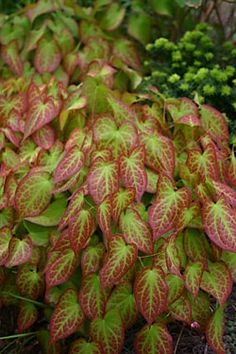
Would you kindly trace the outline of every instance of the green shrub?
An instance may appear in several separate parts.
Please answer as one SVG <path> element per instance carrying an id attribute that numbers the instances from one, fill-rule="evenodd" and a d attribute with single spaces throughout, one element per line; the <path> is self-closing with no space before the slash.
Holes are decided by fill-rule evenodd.
<path id="1" fill-rule="evenodd" d="M 144 63 L 146 70 L 146 79 L 142 86 L 143 87 L 150 84 L 154 85 L 163 93 L 167 96 L 174 97 L 178 97 L 187 96 L 201 103 L 205 102 L 214 106 L 226 114 L 228 118 L 232 117 L 230 124 L 231 131 L 236 133 L 236 125 L 234 117 L 236 112 L 236 47 L 230 42 L 226 42 L 222 45 L 213 38 L 213 29 L 205 24 L 198 24 L 194 31 L 187 31 L 177 43 L 172 42 L 165 38 L 159 38 L 153 43 L 146 45 L 148 59 Z"/>

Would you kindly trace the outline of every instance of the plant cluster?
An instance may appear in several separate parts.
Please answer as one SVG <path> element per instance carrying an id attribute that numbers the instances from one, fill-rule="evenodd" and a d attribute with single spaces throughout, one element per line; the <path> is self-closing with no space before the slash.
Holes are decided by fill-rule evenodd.
<path id="1" fill-rule="evenodd" d="M 147 45 L 146 47 L 149 57 L 145 63 L 147 72 L 146 84 L 152 84 L 158 87 L 160 91 L 172 97 L 179 97 L 186 96 L 197 99 L 200 103 L 205 102 L 212 105 L 223 112 L 229 117 L 234 117 L 236 110 L 236 72 L 235 68 L 236 60 L 236 49 L 232 42 L 225 42 L 223 45 L 212 39 L 212 28 L 205 24 L 199 24 L 194 31 L 187 31 L 179 41 L 175 43 L 165 38 L 159 38 L 153 43 Z M 233 133 L 236 133 L 236 127 L 233 119 L 230 126 Z"/>
<path id="2" fill-rule="evenodd" d="M 205 334 L 209 344 L 217 354 L 225 353 L 222 338 L 224 327 L 224 310 L 236 276 L 236 155 L 228 146 L 229 135 L 226 119 L 219 111 L 205 104 L 195 104 L 188 98 L 177 99 L 164 97 L 152 86 L 147 93 L 129 93 L 128 88 L 136 88 L 140 80 L 140 64 L 135 45 L 117 31 L 123 15 L 111 20 L 98 5 L 85 12 L 72 1 L 41 1 L 17 18 L 2 18 L 0 36 L 1 45 L 0 120 L 0 262 L 1 306 L 18 305 L 18 332 L 27 335 L 29 328 L 37 329 L 38 338 L 46 347 L 45 352 L 118 354 L 123 348 L 125 331 L 142 318 L 146 323 L 135 337 L 135 353 L 173 353 L 173 343 L 167 324 L 177 320 Z M 108 6 L 108 12 L 115 8 L 113 3 Z"/>

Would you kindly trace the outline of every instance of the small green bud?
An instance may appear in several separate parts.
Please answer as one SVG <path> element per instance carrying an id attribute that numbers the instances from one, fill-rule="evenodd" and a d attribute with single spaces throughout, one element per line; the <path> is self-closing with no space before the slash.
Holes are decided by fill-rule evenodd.
<path id="1" fill-rule="evenodd" d="M 226 85 L 224 85 L 223 87 L 222 85 L 221 92 L 221 96 L 229 96 L 231 94 L 231 90 L 230 86 Z"/>
<path id="2" fill-rule="evenodd" d="M 154 47 L 154 45 L 150 43 L 146 45 L 146 49 L 147 51 L 151 51 Z"/>
<path id="3" fill-rule="evenodd" d="M 213 53 L 209 52 L 206 52 L 208 53 L 204 53 L 206 54 L 204 55 L 207 61 L 209 61 L 213 59 L 214 57 Z"/>
<path id="4" fill-rule="evenodd" d="M 209 96 L 214 94 L 215 92 L 215 87 L 211 85 L 207 84 L 203 86 L 203 92 L 204 94 Z"/>
<path id="5" fill-rule="evenodd" d="M 175 73 L 176 74 L 172 74 L 168 79 L 169 82 L 173 84 L 179 81 L 180 80 L 180 76 L 179 75 Z"/>
<path id="6" fill-rule="evenodd" d="M 189 84 L 187 83 L 183 83 L 180 85 L 180 89 L 183 91 L 188 91 L 189 89 Z"/>

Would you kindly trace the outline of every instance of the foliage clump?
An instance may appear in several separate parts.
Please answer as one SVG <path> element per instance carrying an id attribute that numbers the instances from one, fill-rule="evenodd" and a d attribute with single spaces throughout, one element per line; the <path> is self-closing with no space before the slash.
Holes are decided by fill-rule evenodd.
<path id="1" fill-rule="evenodd" d="M 224 353 L 222 338 L 224 310 L 235 279 L 236 253 L 236 153 L 229 148 L 229 133 L 225 117 L 215 108 L 201 103 L 197 105 L 187 98 L 165 98 L 152 86 L 147 93 L 131 93 L 127 90 L 140 82 L 140 62 L 134 43 L 119 34 L 120 15 L 116 23 L 96 17 L 96 11 L 80 12 L 81 8 L 67 5 L 62 9 L 42 6 L 43 2 L 39 2 L 16 21 L 3 21 L 0 34 L 2 71 L 0 105 L 1 120 L 0 139 L 0 260 L 1 306 L 19 304 L 18 332 L 27 332 L 36 322 L 39 315 L 39 308 L 43 308 L 44 323 L 37 327 L 39 340 L 48 344 L 52 350 L 64 352 L 120 353 L 123 347 L 125 331 L 133 326 L 141 315 L 146 324 L 135 336 L 135 349 L 137 353 L 172 353 L 173 344 L 167 325 L 173 321 L 181 321 L 206 335 L 209 345 L 219 354 Z M 58 36 L 59 30 L 62 22 L 64 30 L 63 36 Z M 216 304 L 212 312 L 212 301 Z"/>

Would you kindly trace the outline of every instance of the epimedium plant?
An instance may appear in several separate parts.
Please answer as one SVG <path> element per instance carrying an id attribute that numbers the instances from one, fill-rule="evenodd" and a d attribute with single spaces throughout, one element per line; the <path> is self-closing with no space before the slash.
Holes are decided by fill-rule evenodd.
<path id="1" fill-rule="evenodd" d="M 147 93 L 131 93 L 126 90 L 140 81 L 139 60 L 134 44 L 129 40 L 123 39 L 114 27 L 105 29 L 96 6 L 84 12 L 71 1 L 50 3 L 42 1 L 26 9 L 25 15 L 13 21 L 10 17 L 2 22 L 1 49 L 1 68 L 2 72 L 0 106 L 1 127 L 0 132 L 1 165 L 0 170 L 0 258 L 1 306 L 18 305 L 18 332 L 24 334 L 34 327 L 45 352 L 96 353 L 118 353 L 122 350 L 125 332 L 138 321 L 146 322 L 135 337 L 135 349 L 137 353 L 173 353 L 172 337 L 168 329 L 169 323 L 178 320 L 205 334 L 209 344 L 216 353 L 223 353 L 224 310 L 235 279 L 236 251 L 236 197 L 236 159 L 234 150 L 230 150 L 228 143 L 229 137 L 226 119 L 219 111 L 205 104 L 196 105 L 188 99 L 165 98 L 152 86 Z M 66 50 L 58 35 L 58 17 L 73 35 L 65 40 Z M 18 30 L 23 24 L 28 26 L 28 38 Z M 42 38 L 38 31 L 43 31 Z"/>

